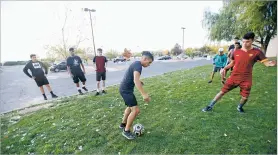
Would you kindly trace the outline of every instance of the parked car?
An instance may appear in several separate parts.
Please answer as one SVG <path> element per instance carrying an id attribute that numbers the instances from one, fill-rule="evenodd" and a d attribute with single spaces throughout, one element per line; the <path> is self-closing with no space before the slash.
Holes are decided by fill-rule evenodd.
<path id="1" fill-rule="evenodd" d="M 112 61 L 115 63 L 120 62 L 125 62 L 127 60 L 123 58 L 116 58 Z"/>
<path id="2" fill-rule="evenodd" d="M 184 54 L 181 54 L 177 56 L 177 59 L 181 60 L 182 59 L 187 59 L 188 57 L 188 56 Z"/>
<path id="3" fill-rule="evenodd" d="M 160 57 L 156 60 L 168 60 L 172 59 L 171 56 L 166 56 L 168 55 Z"/>
<path id="4" fill-rule="evenodd" d="M 67 67 L 66 62 L 62 61 L 64 62 L 61 62 L 57 64 L 55 64 L 50 67 L 50 71 L 54 72 L 58 72 L 62 70 L 67 70 Z"/>

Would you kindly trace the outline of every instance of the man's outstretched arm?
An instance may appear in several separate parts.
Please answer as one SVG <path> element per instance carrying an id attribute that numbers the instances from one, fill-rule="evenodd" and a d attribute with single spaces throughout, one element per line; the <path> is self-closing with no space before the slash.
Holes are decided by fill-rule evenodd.
<path id="1" fill-rule="evenodd" d="M 268 67 L 272 67 L 277 65 L 276 61 L 270 61 L 267 59 L 263 60 L 260 62 L 262 63 L 266 66 Z"/>

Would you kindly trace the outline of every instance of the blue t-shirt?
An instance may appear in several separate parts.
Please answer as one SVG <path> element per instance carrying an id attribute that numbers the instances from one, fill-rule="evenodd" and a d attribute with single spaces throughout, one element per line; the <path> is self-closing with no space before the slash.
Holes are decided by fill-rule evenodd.
<path id="1" fill-rule="evenodd" d="M 141 75 L 142 67 L 141 63 L 140 61 L 136 61 L 132 63 L 127 70 L 122 81 L 120 85 L 120 91 L 123 92 L 133 92 L 134 90 L 135 83 L 134 82 L 134 71 L 138 71 Z"/>
<path id="2" fill-rule="evenodd" d="M 213 58 L 213 62 L 214 62 L 216 67 L 225 67 L 227 61 L 227 57 L 224 53 L 223 55 L 218 55 L 218 54 Z"/>

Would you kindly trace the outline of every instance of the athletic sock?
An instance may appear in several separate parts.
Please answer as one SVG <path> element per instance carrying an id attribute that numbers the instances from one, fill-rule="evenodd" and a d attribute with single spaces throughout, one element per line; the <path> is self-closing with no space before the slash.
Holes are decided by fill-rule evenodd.
<path id="1" fill-rule="evenodd" d="M 79 87 L 77 87 L 77 90 L 81 90 L 81 88 Z"/>
<path id="2" fill-rule="evenodd" d="M 100 92 L 98 88 L 97 91 L 98 92 Z"/>
<path id="3" fill-rule="evenodd" d="M 53 91 L 50 91 L 51 95 L 54 95 Z"/>
<path id="4" fill-rule="evenodd" d="M 241 104 L 239 103 L 238 107 L 241 108 L 245 105 L 243 104 Z"/>
<path id="5" fill-rule="evenodd" d="M 213 107 L 217 101 L 213 100 L 212 100 L 209 105 L 211 107 Z"/>
<path id="6" fill-rule="evenodd" d="M 44 98 L 47 98 L 45 94 L 42 94 Z"/>
<path id="7" fill-rule="evenodd" d="M 129 132 L 131 131 L 129 130 L 126 131 L 124 128 L 124 132 Z"/>

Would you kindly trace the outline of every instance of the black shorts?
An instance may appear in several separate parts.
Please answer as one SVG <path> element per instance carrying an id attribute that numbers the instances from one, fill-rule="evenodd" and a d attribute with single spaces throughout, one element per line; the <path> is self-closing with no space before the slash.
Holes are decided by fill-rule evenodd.
<path id="1" fill-rule="evenodd" d="M 96 72 L 96 81 L 101 81 L 101 79 L 104 80 L 106 80 L 106 72 Z"/>
<path id="2" fill-rule="evenodd" d="M 41 86 L 49 84 L 49 83 L 48 79 L 44 76 L 42 77 L 37 77 L 36 76 L 35 81 L 38 87 L 42 87 Z"/>
<path id="3" fill-rule="evenodd" d="M 81 82 L 85 82 L 86 80 L 86 78 L 83 72 L 82 73 L 76 74 L 74 75 L 73 73 L 73 81 L 74 83 L 78 83 L 80 79 Z"/>
<path id="4" fill-rule="evenodd" d="M 213 69 L 213 72 L 220 72 L 220 70 L 224 67 L 216 67 L 216 65 Z"/>
<path id="5" fill-rule="evenodd" d="M 129 107 L 137 106 L 137 101 L 135 95 L 131 92 L 121 92 L 120 90 L 120 93 L 122 97 L 124 100 L 125 104 Z"/>

